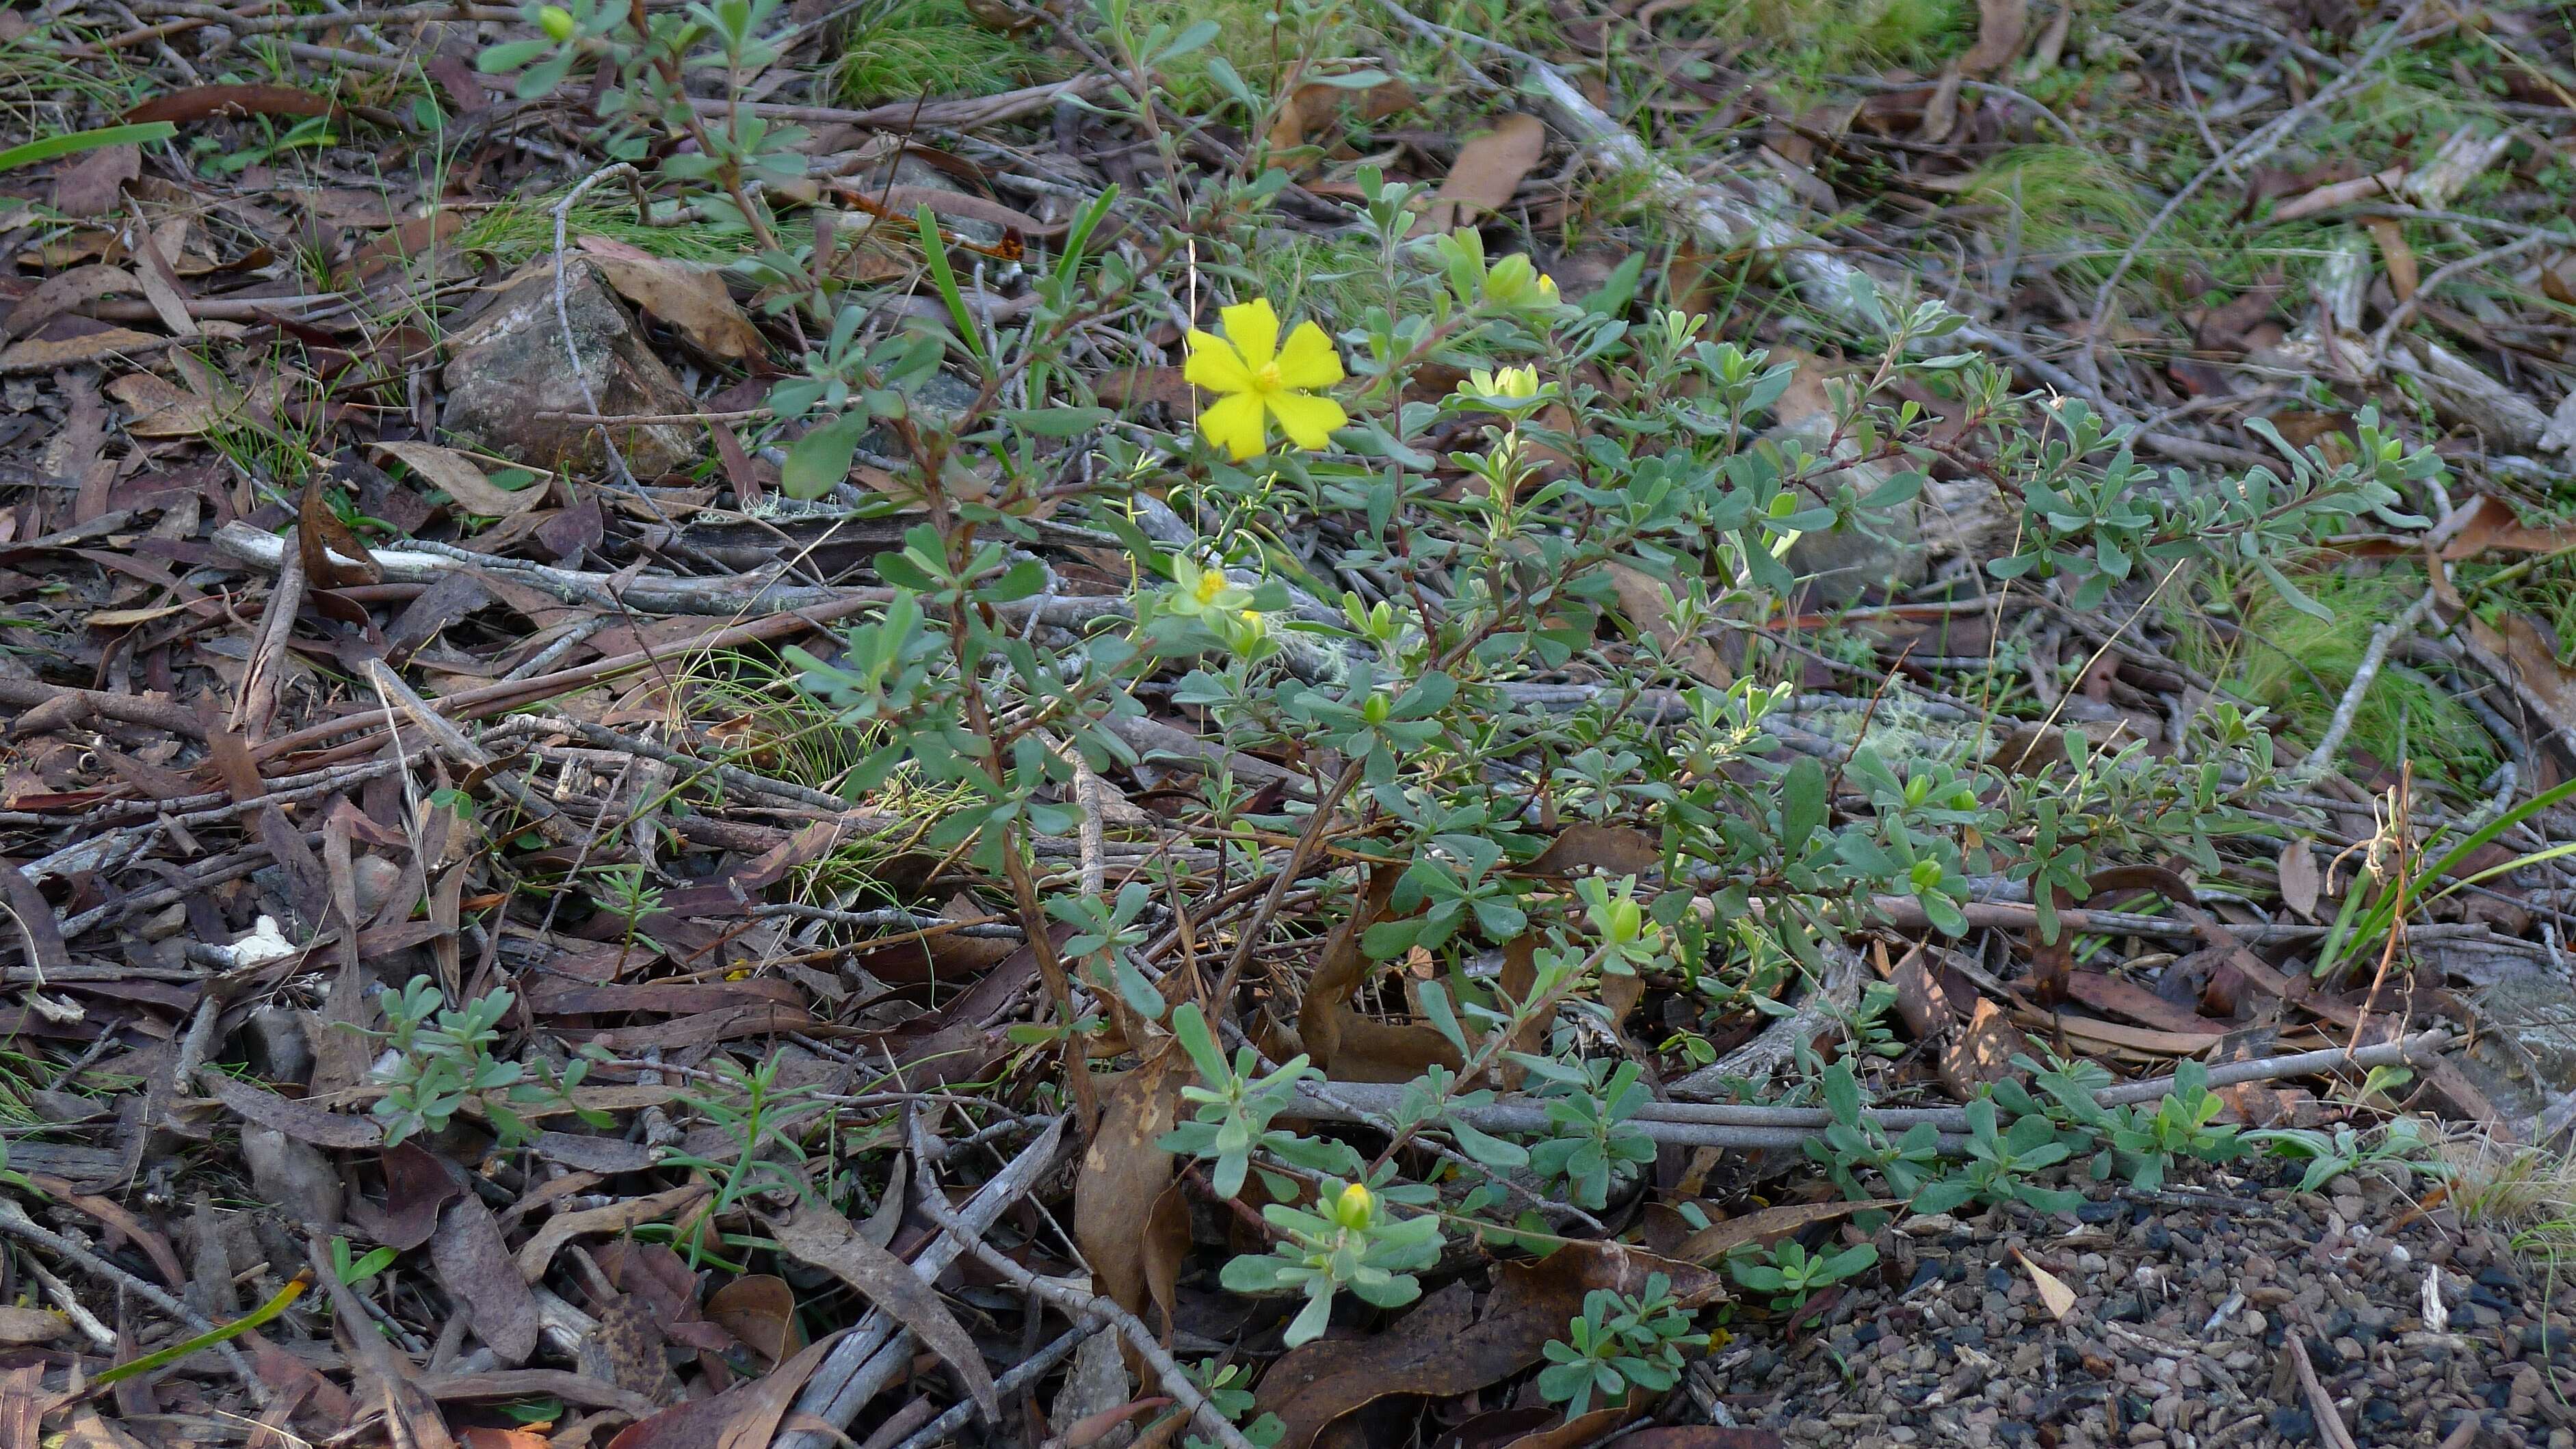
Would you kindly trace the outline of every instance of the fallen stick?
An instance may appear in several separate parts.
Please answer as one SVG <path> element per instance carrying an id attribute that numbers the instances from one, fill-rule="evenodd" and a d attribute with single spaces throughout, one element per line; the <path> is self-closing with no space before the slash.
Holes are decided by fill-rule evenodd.
<path id="1" fill-rule="evenodd" d="M 982 1242 L 980 1228 L 973 1227 L 945 1204 L 936 1181 L 926 1181 L 918 1205 L 943 1231 L 943 1241 L 952 1242 L 1010 1283 L 1078 1321 L 1098 1321 L 1116 1330 L 1138 1357 L 1154 1369 L 1166 1394 L 1190 1413 L 1193 1423 L 1223 1449 L 1254 1449 L 1251 1443 L 1217 1408 L 1143 1322 L 1115 1301 L 1037 1274 Z"/>
<path id="2" fill-rule="evenodd" d="M 770 641 L 802 632 L 885 602 L 877 590 L 854 590 L 834 603 L 817 608 L 768 615 L 712 631 L 699 637 L 635 650 L 545 674 L 454 691 L 428 702 L 451 722 L 478 719 L 708 651 Z M 253 750 L 254 759 L 262 761 L 349 735 L 381 728 L 382 711 L 370 707 L 311 725 L 268 741 Z"/>
<path id="3" fill-rule="evenodd" d="M 2430 613 L 2436 597 L 2430 588 L 2399 617 L 2376 626 L 2364 654 L 2338 704 L 2328 726 L 2309 751 L 2305 760 L 2285 777 L 2293 786 L 2302 786 L 2325 774 L 2357 719 L 2358 710 L 2396 640 L 2413 632 Z"/>
<path id="4" fill-rule="evenodd" d="M 1751 1148 L 1797 1147 L 1833 1121 L 1824 1108 L 1650 1101 L 1631 1119 L 1653 1140 L 1679 1145 Z M 2399 1040 L 2352 1049 L 2335 1048 L 2215 1066 L 2207 1072 L 2210 1087 L 2408 1063 L 2436 1055 L 2453 1042 L 2448 1030 L 2434 1029 Z M 1396 1113 L 1408 1088 L 1400 1084 L 1302 1083 L 1296 1113 L 1321 1120 L 1363 1121 Z M 1545 1099 L 1511 1095 L 1481 1107 L 1456 1109 L 1453 1115 L 1486 1132 L 1550 1133 Z M 1964 1152 L 1969 1123 L 1963 1107 L 1881 1109 L 1872 1115 L 1892 1133 L 1925 1123 L 1943 1133 L 1944 1150 Z M 2175 1078 L 2166 1076 L 2115 1085 L 2096 1093 L 2095 1100 L 2105 1107 L 2158 1101 L 2174 1090 Z"/>
<path id="5" fill-rule="evenodd" d="M 795 1413 L 820 1419 L 831 1431 L 789 1427 L 778 1436 L 775 1449 L 833 1449 L 863 1407 L 912 1362 L 912 1335 L 882 1311 L 873 1310 L 835 1346 L 796 1398 Z M 986 1231 L 1053 1167 L 1064 1124 L 1061 1117 L 960 1207 L 935 1214 L 970 1235 Z M 967 1249 L 956 1231 L 945 1231 L 925 1245 L 909 1266 L 925 1282 L 932 1282 Z M 927 1183 L 920 1200 L 926 1209 L 939 1189 Z"/>
<path id="6" fill-rule="evenodd" d="M 488 571 L 511 582 L 532 586 L 568 603 L 657 614 L 762 615 L 830 606 L 847 598 L 853 591 L 809 586 L 781 586 L 773 580 L 734 577 L 698 578 L 640 575 L 632 578 L 570 570 L 431 544 L 414 549 L 371 551 L 387 583 L 431 583 L 450 574 Z M 270 572 L 282 568 L 287 540 L 235 520 L 216 530 L 212 541 L 218 553 Z M 873 590 L 880 602 L 892 596 L 889 590 Z"/>

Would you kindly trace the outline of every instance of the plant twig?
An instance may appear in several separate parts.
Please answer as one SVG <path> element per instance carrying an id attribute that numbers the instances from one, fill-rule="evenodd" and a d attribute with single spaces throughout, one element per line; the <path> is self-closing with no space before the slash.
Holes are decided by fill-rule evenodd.
<path id="1" fill-rule="evenodd" d="M 790 1427 L 779 1435 L 775 1449 L 832 1449 L 859 1411 L 912 1362 L 912 1336 L 884 1312 L 874 1310 L 835 1346 L 796 1399 L 796 1413 L 820 1419 L 832 1432 Z M 983 1184 L 962 1208 L 942 1211 L 970 1235 L 986 1230 L 1053 1168 L 1065 1121 L 1059 1117 L 997 1175 Z M 909 1266 L 923 1281 L 934 1281 L 966 1248 L 954 1234 L 944 1233 L 927 1244 Z M 926 1208 L 937 1195 L 937 1189 L 927 1183 L 920 1199 Z"/>
<path id="2" fill-rule="evenodd" d="M 0 1231 L 41 1247 L 81 1266 L 86 1271 L 129 1292 L 201 1334 L 218 1332 L 218 1326 L 163 1289 L 98 1255 L 69 1238 L 37 1224 L 14 1198 L 0 1195 Z M 259 1407 L 265 1408 L 275 1395 L 233 1343 L 224 1340 L 213 1347 Z"/>
<path id="3" fill-rule="evenodd" d="M 918 1204 L 948 1238 L 1015 1287 L 1050 1304 L 1080 1322 L 1104 1323 L 1116 1329 L 1132 1350 L 1156 1371 L 1166 1393 L 1191 1414 L 1197 1427 L 1224 1449 L 1254 1449 L 1250 1442 L 1218 1410 L 1142 1321 L 1108 1297 L 1091 1293 L 1035 1273 L 984 1243 L 979 1232 L 946 1206 L 935 1183 L 927 1182 Z"/>

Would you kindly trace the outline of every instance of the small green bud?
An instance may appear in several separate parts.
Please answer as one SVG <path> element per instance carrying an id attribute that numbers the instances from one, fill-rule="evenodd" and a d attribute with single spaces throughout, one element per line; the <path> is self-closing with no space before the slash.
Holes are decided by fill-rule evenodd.
<path id="1" fill-rule="evenodd" d="M 538 25 L 548 38 L 559 44 L 568 43 L 573 37 L 577 29 L 575 19 L 569 11 L 558 5 L 545 5 L 540 8 L 537 15 Z"/>
<path id="2" fill-rule="evenodd" d="M 1332 1216 L 1340 1226 L 1355 1231 L 1367 1228 L 1374 1217 L 1375 1200 L 1372 1193 L 1364 1185 L 1355 1182 L 1346 1186 L 1333 1204 Z"/>

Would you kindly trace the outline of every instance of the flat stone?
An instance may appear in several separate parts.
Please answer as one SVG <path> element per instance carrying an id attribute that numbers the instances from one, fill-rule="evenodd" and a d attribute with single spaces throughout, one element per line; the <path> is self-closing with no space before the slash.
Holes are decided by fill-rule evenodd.
<path id="1" fill-rule="evenodd" d="M 608 468 L 599 428 L 543 414 L 581 414 L 591 411 L 580 384 L 587 379 L 602 415 L 686 415 L 697 405 L 649 346 L 632 315 L 585 259 L 572 258 L 566 264 L 565 305 L 578 372 L 567 361 L 563 330 L 554 308 L 552 260 L 532 263 L 503 284 L 497 297 L 453 339 L 453 355 L 443 374 L 448 393 L 440 421 L 445 432 L 463 446 L 547 469 L 595 476 Z M 610 429 L 630 470 L 642 481 L 668 472 L 697 457 L 703 430 L 692 424 L 631 424 Z"/>
<path id="2" fill-rule="evenodd" d="M 1920 502 L 1869 516 L 1869 524 L 1889 536 L 1876 538 L 1857 525 L 1826 532 L 1800 535 L 1783 559 L 1787 567 L 1806 581 L 1802 586 L 1811 605 L 1830 608 L 1851 603 L 1871 588 L 1902 587 L 1922 582 L 1928 572 L 1928 551 L 1923 541 Z M 1812 493 L 1830 500 L 1845 486 L 1864 498 L 1887 481 L 1892 473 L 1878 464 L 1862 463 L 1814 478 Z M 1776 446 L 1800 445 L 1811 456 L 1823 455 L 1833 428 L 1830 416 L 1819 416 L 1774 428 L 1763 437 Z M 1856 450 L 1847 440 L 1838 451 L 1848 454 Z"/>

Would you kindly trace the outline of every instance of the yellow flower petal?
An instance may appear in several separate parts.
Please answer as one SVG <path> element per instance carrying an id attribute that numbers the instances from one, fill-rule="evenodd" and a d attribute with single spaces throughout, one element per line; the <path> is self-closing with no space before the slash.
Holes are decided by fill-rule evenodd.
<path id="1" fill-rule="evenodd" d="M 1261 397 L 1249 392 L 1238 392 L 1229 395 L 1205 409 L 1200 418 L 1200 429 L 1213 443 L 1227 449 L 1237 461 L 1249 458 L 1263 451 L 1266 440 L 1266 428 Z"/>
<path id="2" fill-rule="evenodd" d="M 1277 358 L 1281 384 L 1290 388 L 1313 390 L 1330 386 L 1344 380 L 1345 372 L 1329 336 L 1314 321 L 1301 322 L 1291 333 Z"/>
<path id="3" fill-rule="evenodd" d="M 1331 432 L 1347 423 L 1348 417 L 1341 405 L 1329 398 L 1300 393 L 1282 392 L 1267 396 L 1268 407 L 1292 442 L 1302 449 L 1319 450 L 1328 446 Z"/>
<path id="4" fill-rule="evenodd" d="M 1226 307 L 1220 310 L 1227 339 L 1234 345 L 1246 367 L 1255 374 L 1271 363 L 1276 355 L 1279 325 L 1275 310 L 1267 299 L 1257 298 L 1250 302 Z"/>
<path id="5" fill-rule="evenodd" d="M 1232 393 L 1247 391 L 1253 386 L 1251 375 L 1234 346 L 1225 340 L 1202 330 L 1192 329 L 1187 337 L 1188 353 L 1183 374 L 1189 382 L 1212 391 Z"/>

